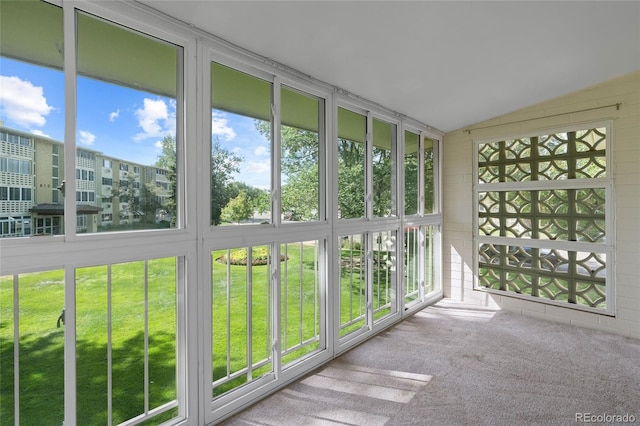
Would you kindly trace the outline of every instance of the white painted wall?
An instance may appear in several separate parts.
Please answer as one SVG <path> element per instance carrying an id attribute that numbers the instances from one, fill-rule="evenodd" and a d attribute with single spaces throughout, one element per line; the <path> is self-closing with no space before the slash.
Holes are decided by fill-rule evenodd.
<path id="1" fill-rule="evenodd" d="M 443 146 L 443 205 L 444 221 L 443 244 L 443 280 L 445 297 L 485 306 L 494 306 L 528 315 L 599 329 L 640 339 L 640 71 L 632 74 L 616 78 L 592 87 L 487 121 L 445 134 Z M 616 312 L 614 317 L 585 312 L 499 295 L 494 295 L 473 289 L 473 182 L 473 140 L 533 132 L 540 129 L 603 120 L 613 120 L 613 152 L 616 201 L 615 208 L 615 241 L 616 259 L 615 270 Z M 618 111 L 615 107 L 575 112 L 618 103 L 622 104 Z M 492 126 L 484 129 L 468 131 L 464 130 Z M 556 117 L 534 119 L 552 115 Z"/>

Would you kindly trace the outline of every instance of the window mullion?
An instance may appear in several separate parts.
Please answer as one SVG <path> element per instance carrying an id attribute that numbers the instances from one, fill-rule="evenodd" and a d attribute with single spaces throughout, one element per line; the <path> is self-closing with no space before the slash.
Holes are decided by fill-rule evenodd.
<path id="1" fill-rule="evenodd" d="M 267 337 L 267 344 L 271 351 L 273 361 L 272 366 L 276 379 L 280 377 L 282 369 L 282 352 L 287 349 L 286 341 L 282 343 L 283 327 L 284 325 L 284 333 L 287 333 L 287 324 L 281 321 L 282 311 L 282 305 L 281 300 L 288 301 L 288 293 L 282 294 L 281 289 L 280 277 L 283 275 L 280 264 L 281 252 L 279 244 L 273 244 L 270 250 L 271 254 L 270 256 L 271 268 L 270 274 L 267 279 L 269 280 L 269 289 L 271 296 L 270 306 L 271 318 L 271 335 Z M 288 270 L 284 270 L 284 275 L 288 276 Z M 287 250 L 287 244 L 285 244 L 285 250 Z"/>
<path id="2" fill-rule="evenodd" d="M 63 15 L 64 41 L 63 46 L 65 107 L 64 160 L 66 165 L 62 184 L 64 201 L 64 228 L 63 233 L 65 240 L 74 239 L 76 231 L 75 184 L 76 145 L 75 141 L 76 123 L 76 99 L 77 91 L 76 68 L 76 35 L 76 11 L 72 4 L 63 4 Z M 76 425 L 76 395 L 77 391 L 76 366 L 76 325 L 75 314 L 76 310 L 75 277 L 75 270 L 66 265 L 64 276 L 65 285 L 64 290 L 65 327 L 64 336 L 64 424 L 69 425 Z"/>
<path id="3" fill-rule="evenodd" d="M 427 188 L 425 186 L 426 167 L 425 164 L 425 138 L 423 132 L 419 132 L 418 139 L 419 140 L 418 145 L 419 146 L 418 151 L 418 200 L 417 213 L 421 216 L 425 216 L 425 206 L 426 192 Z"/>
<path id="4" fill-rule="evenodd" d="M 76 187 L 75 177 L 76 161 L 76 117 L 77 95 L 77 52 L 76 11 L 73 5 L 63 5 L 64 32 L 63 55 L 64 59 L 65 115 L 64 158 L 65 166 L 63 186 L 64 208 L 64 231 L 65 239 L 74 239 L 76 235 L 76 199 L 75 195 Z"/>
<path id="5" fill-rule="evenodd" d="M 373 217 L 373 117 L 370 111 L 368 111 L 366 119 L 366 129 L 365 162 L 365 218 L 370 219 Z"/>
<path id="6" fill-rule="evenodd" d="M 253 331 L 252 322 L 253 316 L 253 281 L 252 283 L 253 271 L 251 266 L 253 263 L 253 247 L 249 246 L 247 250 L 246 281 L 246 293 L 245 297 L 246 303 L 246 337 L 245 341 L 246 347 L 246 361 L 247 374 L 246 372 L 247 382 L 251 382 L 253 378 L 253 355 L 252 351 Z"/>
<path id="7" fill-rule="evenodd" d="M 14 386 L 14 418 L 16 426 L 20 424 L 20 374 L 19 347 L 20 349 L 19 316 L 20 309 L 19 302 L 19 277 L 17 274 L 13 276 L 13 325 L 14 329 L 13 338 L 13 348 Z M 66 341 L 65 343 L 65 349 L 66 347 Z"/>
<path id="8" fill-rule="evenodd" d="M 281 137 L 282 131 L 281 102 L 281 82 L 279 78 L 275 78 L 272 87 L 272 101 L 271 110 L 273 127 L 271 146 L 272 177 L 271 190 L 272 218 L 272 222 L 275 226 L 279 226 L 282 219 L 281 210 L 281 197 L 282 193 L 281 188 L 281 172 L 282 142 Z"/>

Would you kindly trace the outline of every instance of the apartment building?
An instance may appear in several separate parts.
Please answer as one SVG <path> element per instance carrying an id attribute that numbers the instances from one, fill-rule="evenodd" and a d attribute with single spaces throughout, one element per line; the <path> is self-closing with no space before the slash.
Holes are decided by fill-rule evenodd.
<path id="1" fill-rule="evenodd" d="M 64 197 L 68 194 L 64 179 L 64 145 L 61 141 L 1 126 L 0 131 L 0 237 L 13 237 L 64 234 Z M 107 156 L 100 152 L 82 147 L 76 150 L 75 183 L 75 196 L 77 213 L 76 222 L 76 233 L 94 233 L 131 225 L 144 221 L 158 223 L 170 220 L 170 214 L 165 207 L 170 197 L 170 184 L 167 170 Z M 146 205 L 154 207 L 152 212 L 140 208 L 142 196 L 154 196 L 155 202 Z M 146 185 L 148 190 L 141 190 Z"/>

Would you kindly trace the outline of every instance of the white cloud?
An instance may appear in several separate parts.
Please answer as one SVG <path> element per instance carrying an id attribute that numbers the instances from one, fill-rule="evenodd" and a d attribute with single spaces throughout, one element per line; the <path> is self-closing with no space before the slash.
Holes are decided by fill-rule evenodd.
<path id="1" fill-rule="evenodd" d="M 120 112 L 120 110 L 118 109 L 115 111 L 110 113 L 109 117 L 109 121 L 112 122 L 114 122 L 117 117 L 118 119 Z"/>
<path id="2" fill-rule="evenodd" d="M 270 153 L 268 148 L 264 146 L 259 146 L 254 150 L 254 154 L 257 156 L 262 156 L 269 155 L 269 153 Z"/>
<path id="3" fill-rule="evenodd" d="M 79 133 L 79 142 L 85 145 L 93 145 L 93 144 L 95 140 L 96 136 L 88 131 L 80 130 Z"/>
<path id="4" fill-rule="evenodd" d="M 35 86 L 29 81 L 23 80 L 14 76 L 0 76 L 0 108 L 6 116 L 8 120 L 26 128 L 33 126 L 43 126 L 46 122 L 46 117 L 54 108 L 48 105 L 41 86 Z"/>
<path id="5" fill-rule="evenodd" d="M 49 137 L 51 136 L 45 133 L 42 130 L 36 129 L 35 130 L 31 130 L 31 133 L 40 136 L 45 137 Z"/>
<path id="6" fill-rule="evenodd" d="M 212 136 L 221 136 L 224 140 L 229 141 L 233 140 L 236 136 L 234 129 L 228 126 L 228 119 L 224 118 L 224 114 L 220 113 L 212 112 Z"/>
<path id="7" fill-rule="evenodd" d="M 158 140 L 154 145 L 156 149 L 161 150 L 162 150 L 163 146 L 163 142 L 162 140 Z"/>
<path id="8" fill-rule="evenodd" d="M 253 174 L 269 173 L 271 169 L 271 162 L 268 160 L 264 161 L 253 161 L 246 163 L 245 170 Z"/>
<path id="9" fill-rule="evenodd" d="M 140 141 L 148 138 L 163 137 L 168 134 L 175 134 L 176 117 L 175 112 L 175 102 L 171 102 L 169 106 L 163 99 L 153 99 L 145 98 L 143 108 L 136 110 L 135 114 L 138 120 L 138 124 L 144 132 L 136 134 L 133 140 Z"/>

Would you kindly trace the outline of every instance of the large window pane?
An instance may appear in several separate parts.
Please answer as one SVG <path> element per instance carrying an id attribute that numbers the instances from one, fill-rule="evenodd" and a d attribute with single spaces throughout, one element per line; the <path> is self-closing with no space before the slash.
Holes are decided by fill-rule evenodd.
<path id="1" fill-rule="evenodd" d="M 373 232 L 372 269 L 372 284 L 373 314 L 374 320 L 380 320 L 396 312 L 395 301 L 396 269 L 396 231 Z"/>
<path id="2" fill-rule="evenodd" d="M 77 119 L 76 188 L 66 188 L 64 196 L 76 196 L 78 214 L 87 218 L 78 224 L 77 232 L 83 233 L 176 227 L 176 126 L 179 110 L 177 101 L 182 50 L 174 45 L 78 12 L 77 32 L 78 38 Z"/>
<path id="3" fill-rule="evenodd" d="M 311 221 L 320 219 L 320 199 L 319 182 L 320 146 L 319 142 L 324 135 L 319 132 L 325 127 L 323 121 L 324 101 L 287 88 L 283 86 L 281 93 L 282 124 L 281 129 L 281 174 L 282 196 L 282 212 L 285 223 L 293 221 Z"/>
<path id="4" fill-rule="evenodd" d="M 360 218 L 365 217 L 365 172 L 366 150 L 365 146 L 366 136 L 366 117 L 343 108 L 338 108 L 338 139 L 337 143 L 338 163 L 338 217 L 343 219 Z"/>
<path id="5" fill-rule="evenodd" d="M 421 236 L 419 227 L 409 227 L 404 230 L 404 296 L 406 305 L 410 305 L 415 302 L 420 301 L 422 297 L 421 286 L 422 281 L 420 263 L 420 256 Z"/>
<path id="6" fill-rule="evenodd" d="M 340 243 L 339 250 L 340 274 L 340 324 L 339 335 L 341 337 L 368 326 L 367 321 L 367 294 L 366 271 L 366 234 L 356 234 L 343 236 L 339 238 Z"/>
<path id="7" fill-rule="evenodd" d="M 405 131 L 404 169 L 405 177 L 405 184 L 404 203 L 405 215 L 414 215 L 418 213 L 419 193 L 419 135 L 410 131 Z"/>
<path id="8" fill-rule="evenodd" d="M 396 174 L 396 162 L 395 158 L 396 146 L 396 126 L 373 118 L 373 147 L 372 151 L 373 171 L 372 181 L 373 199 L 373 217 L 387 217 L 396 215 L 396 195 L 395 190 Z"/>
<path id="9" fill-rule="evenodd" d="M 59 51 L 63 42 L 62 9 L 45 2 L 3 2 L 0 17 L 0 83 L 2 90 L 0 115 L 0 237 L 25 237 L 33 235 L 62 234 L 63 205 L 60 200 L 58 188 L 62 183 L 65 168 L 61 161 L 63 149 L 65 102 L 64 97 L 64 76 L 62 72 L 62 56 Z M 39 227 L 34 226 L 36 222 L 41 223 Z"/>
<path id="10" fill-rule="evenodd" d="M 417 226 L 406 228 L 404 234 L 405 243 L 404 252 L 405 265 L 404 278 L 404 301 L 406 306 L 411 306 L 417 303 L 424 301 L 427 296 L 440 288 L 435 279 L 435 267 L 434 263 L 435 249 L 434 245 L 435 241 L 435 226 Z"/>
<path id="11" fill-rule="evenodd" d="M 19 404 L 19 412 L 20 424 L 31 425 L 42 424 L 44 417 L 47 423 L 62 424 L 64 419 L 64 272 L 59 270 L 0 277 L 0 392 L 2 399 L 0 406 L 0 424 L 14 425 L 14 404 Z M 17 373 L 18 388 L 14 388 L 14 378 Z M 17 399 L 13 397 L 19 388 Z M 17 323 L 13 320 L 17 312 Z M 14 340 L 17 333 L 18 341 Z"/>
<path id="12" fill-rule="evenodd" d="M 211 161 L 211 225 L 261 224 L 271 222 L 271 168 L 272 156 L 271 83 L 213 62 L 211 66 L 212 104 L 211 118 L 212 122 Z"/>
<path id="13" fill-rule="evenodd" d="M 257 379 L 273 370 L 272 359 L 271 294 L 271 269 L 272 255 L 270 246 L 254 246 L 212 251 L 212 394 L 214 398 L 245 384 Z"/>
<path id="14" fill-rule="evenodd" d="M 321 348 L 321 332 L 324 328 L 322 324 L 321 306 L 322 290 L 320 278 L 320 252 L 322 248 L 319 240 L 281 244 L 280 248 L 281 252 L 281 268 L 280 283 L 282 305 L 281 310 L 281 340 L 282 366 L 290 365 L 313 352 Z"/>
<path id="15" fill-rule="evenodd" d="M 77 414 L 78 424 L 94 425 L 107 424 L 109 418 L 114 425 L 141 416 L 158 421 L 169 419 L 177 415 L 176 326 L 176 257 L 146 260 L 76 269 L 76 328 Z M 152 415 L 150 411 L 163 407 Z"/>
<path id="16" fill-rule="evenodd" d="M 434 141 L 425 137 L 424 139 L 423 147 L 424 155 L 424 214 L 429 214 L 434 213 L 435 206 L 434 202 L 435 186 L 434 170 L 435 172 L 434 163 L 435 159 L 434 154 Z"/>

